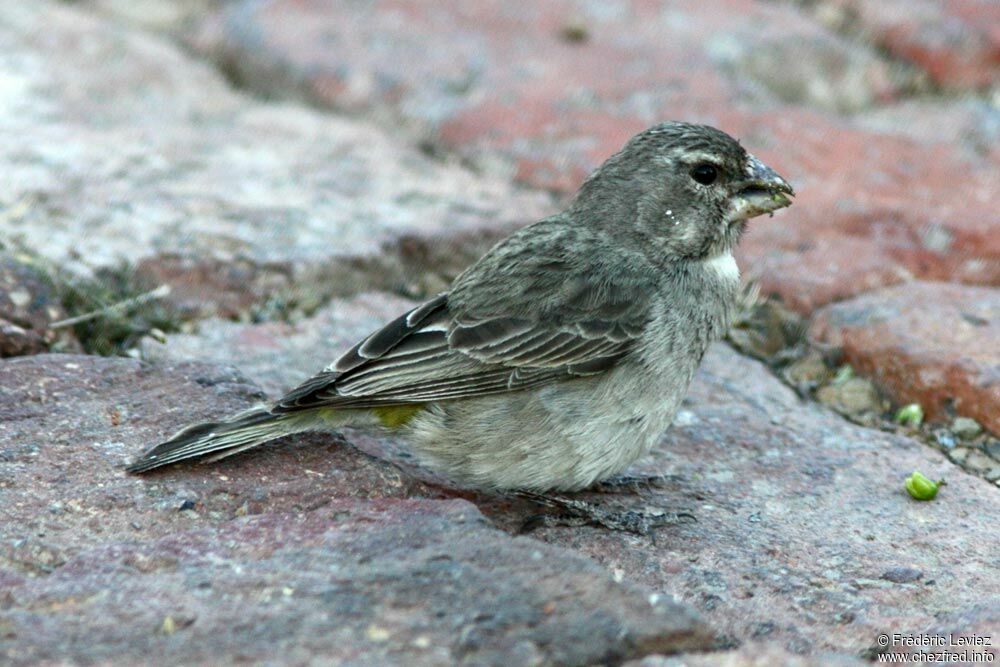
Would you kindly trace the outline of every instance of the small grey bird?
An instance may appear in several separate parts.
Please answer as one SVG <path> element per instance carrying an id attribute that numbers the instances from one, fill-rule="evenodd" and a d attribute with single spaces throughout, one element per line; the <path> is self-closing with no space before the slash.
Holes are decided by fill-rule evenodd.
<path id="1" fill-rule="evenodd" d="M 566 211 L 527 226 L 499 243 L 454 280 L 453 287 L 372 333 L 335 362 L 272 405 L 249 410 L 220 422 L 192 425 L 141 455 L 127 470 L 137 473 L 198 456 L 216 460 L 291 433 L 370 425 L 399 430 L 425 466 L 476 490 L 577 491 L 617 475 L 650 450 L 674 417 L 708 345 L 727 331 L 740 294 L 739 272 L 732 253 L 749 218 L 790 205 L 793 191 L 787 182 L 722 131 L 706 126 L 667 122 L 638 134 L 587 179 Z"/>

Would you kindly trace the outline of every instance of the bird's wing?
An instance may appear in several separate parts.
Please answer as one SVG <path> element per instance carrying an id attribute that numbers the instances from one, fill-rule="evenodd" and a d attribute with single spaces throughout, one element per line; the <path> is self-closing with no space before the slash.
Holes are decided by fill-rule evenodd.
<path id="1" fill-rule="evenodd" d="M 508 279 L 502 285 L 483 276 L 460 277 L 451 293 L 441 295 L 408 312 L 362 340 L 334 364 L 281 399 L 274 410 L 287 411 L 321 406 L 368 407 L 426 402 L 495 394 L 603 372 L 611 368 L 634 344 L 646 324 L 649 294 L 645 286 L 621 276 L 616 280 L 587 271 L 585 266 L 570 268 L 548 264 L 545 271 L 538 271 L 539 259 L 519 264 L 515 275 L 497 275 L 497 280 Z"/>

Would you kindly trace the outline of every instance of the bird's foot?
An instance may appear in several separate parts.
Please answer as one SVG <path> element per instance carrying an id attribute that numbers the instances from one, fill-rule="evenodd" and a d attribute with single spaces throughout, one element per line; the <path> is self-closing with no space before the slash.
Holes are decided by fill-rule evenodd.
<path id="1" fill-rule="evenodd" d="M 673 475 L 651 474 L 639 474 L 635 475 L 622 475 L 597 482 L 585 490 L 589 492 L 612 494 L 627 492 L 637 493 L 648 489 L 666 487 L 681 480 L 679 476 Z"/>
<path id="2" fill-rule="evenodd" d="M 643 535 L 649 535 L 658 528 L 670 525 L 680 525 L 696 521 L 695 516 L 688 510 L 674 510 L 656 507 L 645 507 L 641 509 L 615 510 L 607 509 L 585 501 L 560 495 L 517 492 L 516 496 L 550 509 L 558 510 L 558 513 L 540 513 L 529 517 L 522 523 L 521 532 L 526 533 L 543 526 L 571 526 L 594 525 L 611 530 Z"/>

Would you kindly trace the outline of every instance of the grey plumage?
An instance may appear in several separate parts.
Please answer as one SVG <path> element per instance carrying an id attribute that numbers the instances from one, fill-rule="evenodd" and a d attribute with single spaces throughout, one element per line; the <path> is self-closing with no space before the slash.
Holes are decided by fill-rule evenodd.
<path id="1" fill-rule="evenodd" d="M 214 425 L 190 427 L 145 454 L 129 469 L 139 472 L 184 458 L 234 453 L 289 432 L 385 422 L 383 409 L 422 405 L 400 428 L 424 463 L 470 487 L 577 490 L 619 472 L 648 451 L 669 424 L 708 345 L 728 328 L 739 291 L 738 271 L 731 254 L 749 217 L 789 205 L 790 186 L 727 135 L 707 126 L 667 123 L 639 134 L 589 178 L 567 210 L 523 229 L 497 245 L 456 279 L 451 290 L 400 316 L 353 347 L 339 360 L 272 405 Z"/>

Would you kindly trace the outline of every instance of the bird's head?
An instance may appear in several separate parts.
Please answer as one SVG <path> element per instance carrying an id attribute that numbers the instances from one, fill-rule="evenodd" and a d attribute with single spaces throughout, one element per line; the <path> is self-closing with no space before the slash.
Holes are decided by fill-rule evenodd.
<path id="1" fill-rule="evenodd" d="M 588 211 L 593 222 L 614 231 L 630 233 L 620 226 L 627 225 L 642 238 L 651 239 L 673 258 L 709 258 L 731 251 L 740 238 L 748 219 L 789 206 L 794 192 L 783 178 L 747 151 L 728 134 L 709 126 L 672 122 L 655 126 L 633 137 L 620 152 L 610 158 L 583 185 L 573 206 L 578 211 Z"/>

